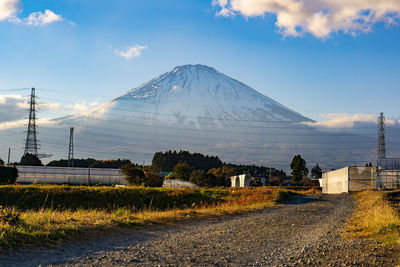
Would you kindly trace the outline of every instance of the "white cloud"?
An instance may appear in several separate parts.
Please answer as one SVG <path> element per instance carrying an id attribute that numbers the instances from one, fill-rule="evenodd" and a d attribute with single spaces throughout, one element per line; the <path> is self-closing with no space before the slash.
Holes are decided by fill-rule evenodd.
<path id="1" fill-rule="evenodd" d="M 321 117 L 327 119 L 323 121 L 309 122 L 303 122 L 303 124 L 316 127 L 329 128 L 352 128 L 355 123 L 371 123 L 378 124 L 378 116 L 373 114 L 358 113 L 354 114 L 342 113 L 332 113 L 330 114 L 321 114 Z M 394 125 L 396 120 L 386 119 L 386 125 Z"/>
<path id="2" fill-rule="evenodd" d="M 22 101 L 26 99 L 20 95 L 0 95 L 0 105 L 8 104 L 7 103 L 11 100 L 15 100 L 13 101 L 17 100 Z"/>
<path id="3" fill-rule="evenodd" d="M 17 14 L 21 7 L 21 3 L 20 0 L 0 0 L 0 21 L 8 19 L 13 17 Z"/>
<path id="4" fill-rule="evenodd" d="M 0 123 L 9 123 L 6 125 L 11 125 L 16 122 L 26 117 L 28 113 L 29 105 L 28 98 L 18 94 L 14 95 L 11 94 L 7 95 L 0 95 Z M 52 111 L 59 110 L 61 104 L 57 103 L 43 103 L 39 102 L 37 105 L 37 109 L 40 111 Z"/>
<path id="5" fill-rule="evenodd" d="M 40 103 L 37 105 L 38 109 L 53 110 L 59 110 L 60 108 L 60 104 L 58 103 Z"/>
<path id="6" fill-rule="evenodd" d="M 213 0 L 212 2 L 213 6 L 220 6 L 221 10 L 217 13 L 218 15 L 227 17 L 229 16 L 233 16 L 234 14 L 234 12 L 227 8 L 228 4 L 228 0 Z"/>
<path id="7" fill-rule="evenodd" d="M 31 13 L 28 17 L 22 19 L 18 17 L 18 13 L 22 12 L 22 0 L 0 0 L 0 21 L 6 20 L 10 22 L 23 24 L 31 26 L 40 26 L 62 21 L 65 19 L 60 15 L 56 14 L 52 11 L 47 9 L 43 12 L 40 11 Z M 69 22 L 72 23 L 74 22 Z"/>
<path id="8" fill-rule="evenodd" d="M 145 50 L 148 48 L 147 45 L 143 46 L 138 45 L 134 45 L 136 46 L 128 47 L 124 50 L 118 50 L 116 49 L 114 50 L 115 54 L 116 54 L 126 59 L 126 60 L 130 60 L 133 58 L 141 56 L 143 50 Z"/>
<path id="9" fill-rule="evenodd" d="M 89 111 L 91 109 L 99 104 L 98 102 L 86 103 L 86 101 L 78 101 L 72 106 L 69 107 L 72 108 L 72 114 L 84 113 Z"/>
<path id="10" fill-rule="evenodd" d="M 20 0 L 0 0 L 0 21 L 8 19 L 16 15 L 16 14 L 20 9 L 21 5 Z"/>
<path id="11" fill-rule="evenodd" d="M 49 10 L 45 10 L 45 12 L 36 12 L 32 13 L 25 19 L 24 20 L 25 25 L 40 26 L 57 22 L 63 21 L 63 20 L 62 16 L 58 15 L 53 12 Z"/>
<path id="12" fill-rule="evenodd" d="M 78 102 L 74 105 L 74 109 L 72 114 L 70 115 L 74 115 L 72 117 L 68 117 L 69 119 L 74 118 L 79 118 L 83 119 L 90 118 L 100 118 L 116 104 L 116 102 L 110 101 L 112 102 L 107 102 L 102 104 L 98 104 L 97 102 L 87 104 L 84 102 Z"/>
<path id="13" fill-rule="evenodd" d="M 386 25 L 397 25 L 400 15 L 400 0 L 212 0 L 212 4 L 220 9 L 217 14 L 223 16 L 232 16 L 239 14 L 248 17 L 254 17 L 272 14 L 276 16 L 276 20 L 275 24 L 281 33 L 285 36 L 300 36 L 308 32 L 318 38 L 327 38 L 331 33 L 340 31 L 354 35 L 360 32 L 370 32 L 376 23 L 382 22 Z"/>
<path id="14" fill-rule="evenodd" d="M 5 122 L 0 122 L 0 130 L 6 130 L 16 128 L 21 128 L 26 126 L 27 121 L 26 119 L 22 119 L 22 120 L 9 121 Z M 48 118 L 45 118 L 41 119 L 37 119 L 37 124 L 39 124 L 42 126 L 47 126 L 56 124 L 57 122 L 52 120 Z"/>
<path id="15" fill-rule="evenodd" d="M 58 103 L 40 103 L 36 104 L 36 106 L 37 109 L 46 110 L 57 110 L 60 108 L 60 104 Z M 17 108 L 23 109 L 25 110 L 30 108 L 30 103 L 27 101 L 23 101 L 25 102 L 19 102 L 15 104 Z"/>

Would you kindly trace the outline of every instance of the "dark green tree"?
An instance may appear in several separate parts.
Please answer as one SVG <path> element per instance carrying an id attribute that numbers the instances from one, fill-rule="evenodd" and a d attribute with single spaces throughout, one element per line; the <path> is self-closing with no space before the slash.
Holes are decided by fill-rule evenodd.
<path id="1" fill-rule="evenodd" d="M 150 172 L 146 172 L 145 175 L 145 185 L 149 187 L 161 187 L 163 183 L 163 178 L 158 175 L 158 174 Z"/>
<path id="2" fill-rule="evenodd" d="M 235 175 L 235 169 L 231 167 L 227 166 L 224 166 L 220 168 L 213 168 L 208 171 L 208 174 L 212 175 L 212 186 L 227 186 L 230 181 L 229 177 Z"/>
<path id="3" fill-rule="evenodd" d="M 20 161 L 19 165 L 36 166 L 43 166 L 42 162 L 41 161 L 38 157 L 38 156 L 31 154 L 27 153 L 21 157 L 21 161 Z"/>
<path id="4" fill-rule="evenodd" d="M 141 169 L 137 167 L 133 164 L 127 164 L 121 167 L 121 171 L 125 176 L 125 178 L 128 184 L 131 185 L 145 185 L 146 177 L 145 178 L 145 173 Z"/>
<path id="5" fill-rule="evenodd" d="M 206 173 L 204 170 L 200 169 L 201 170 L 196 170 L 192 172 L 190 177 L 189 181 L 201 187 L 207 187 L 212 186 L 212 182 L 211 179 L 212 175 Z"/>
<path id="6" fill-rule="evenodd" d="M 311 171 L 311 177 L 315 179 L 319 179 L 322 178 L 322 171 L 317 162 L 316 166 L 313 167 Z"/>
<path id="7" fill-rule="evenodd" d="M 174 168 L 173 170 L 175 174 L 176 178 L 187 181 L 189 181 L 190 176 L 193 170 L 193 168 L 186 163 L 178 163 Z"/>
<path id="8" fill-rule="evenodd" d="M 4 165 L 4 161 L 0 158 L 0 165 Z"/>
<path id="9" fill-rule="evenodd" d="M 298 183 L 303 179 L 306 178 L 309 171 L 306 166 L 306 161 L 300 156 L 302 155 L 295 155 L 293 159 L 290 165 L 290 166 L 292 170 L 292 178 L 293 182 Z"/>
<path id="10" fill-rule="evenodd" d="M 18 171 L 16 167 L 12 167 L 0 166 L 0 184 L 13 184 L 16 182 L 18 175 Z"/>

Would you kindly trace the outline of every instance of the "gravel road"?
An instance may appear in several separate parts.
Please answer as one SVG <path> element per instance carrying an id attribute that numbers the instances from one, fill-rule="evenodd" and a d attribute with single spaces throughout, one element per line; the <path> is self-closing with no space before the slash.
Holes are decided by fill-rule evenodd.
<path id="1" fill-rule="evenodd" d="M 222 266 L 299 266 L 303 265 L 314 266 L 395 266 L 395 256 L 400 255 L 398 249 L 377 244 L 371 241 L 354 241 L 342 239 L 338 233 L 344 228 L 345 221 L 352 213 L 355 206 L 350 195 L 317 195 L 295 196 L 289 203 L 248 214 L 222 217 L 210 219 L 201 219 L 170 225 L 159 225 L 140 228 L 136 230 L 128 230 L 122 234 L 106 236 L 95 239 L 67 244 L 55 249 L 44 248 L 8 250 L 0 254 L 0 266 L 36 266 L 40 265 L 83 266 L 132 266 L 139 265 L 158 266 L 176 265 L 207 266 L 213 265 Z"/>

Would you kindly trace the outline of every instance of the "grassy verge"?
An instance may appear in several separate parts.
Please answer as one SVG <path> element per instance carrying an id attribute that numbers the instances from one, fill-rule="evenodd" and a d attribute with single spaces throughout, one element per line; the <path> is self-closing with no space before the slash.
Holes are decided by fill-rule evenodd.
<path id="1" fill-rule="evenodd" d="M 354 214 L 350 219 L 346 229 L 344 235 L 351 238 L 365 238 L 374 239 L 389 244 L 398 244 L 400 236 L 400 212 L 399 199 L 396 198 L 397 195 L 400 196 L 400 191 L 365 191 L 354 194 L 357 206 L 357 208 Z"/>
<path id="2" fill-rule="evenodd" d="M 195 217 L 206 217 L 246 212 L 274 205 L 299 192 L 315 192 L 315 188 L 304 191 L 292 191 L 280 188 L 254 188 L 238 189 L 234 188 L 202 189 L 155 189 L 136 187 L 119 188 L 99 187 L 38 186 L 0 186 L 0 193 L 0 242 L 0 246 L 17 246 L 21 244 L 42 244 L 81 236 L 122 227 L 132 227 L 151 224 L 168 223 Z"/>

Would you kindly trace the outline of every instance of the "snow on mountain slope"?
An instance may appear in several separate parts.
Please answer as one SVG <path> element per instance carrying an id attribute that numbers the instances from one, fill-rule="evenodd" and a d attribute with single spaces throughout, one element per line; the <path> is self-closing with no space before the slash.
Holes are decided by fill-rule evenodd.
<path id="1" fill-rule="evenodd" d="M 135 162 L 150 161 L 155 152 L 169 150 L 187 150 L 212 155 L 217 155 L 225 162 L 267 165 L 287 169 L 294 155 L 300 154 L 309 162 L 317 162 L 322 166 L 335 168 L 359 162 L 370 162 L 375 156 L 375 139 L 352 134 L 323 132 L 301 123 L 311 120 L 273 100 L 240 82 L 204 65 L 187 65 L 177 67 L 128 92 L 121 96 L 100 105 L 82 114 L 61 118 L 57 121 L 67 129 L 71 124 L 76 128 L 75 142 L 76 150 L 80 157 L 111 158 L 129 158 Z M 56 136 L 62 136 L 61 130 L 57 135 L 53 128 L 45 138 L 50 139 Z M 42 137 L 47 132 L 42 131 Z"/>
<path id="2" fill-rule="evenodd" d="M 237 123 L 250 121 L 292 122 L 312 121 L 296 112 L 295 112 L 240 82 L 221 73 L 210 67 L 202 65 L 186 65 L 176 67 L 170 71 L 132 90 L 110 102 L 110 108 L 105 114 L 110 115 L 115 115 L 127 117 L 144 116 L 171 122 L 176 122 L 182 124 L 193 124 L 199 127 L 205 124 L 209 125 L 212 121 L 215 125 L 235 122 Z"/>

